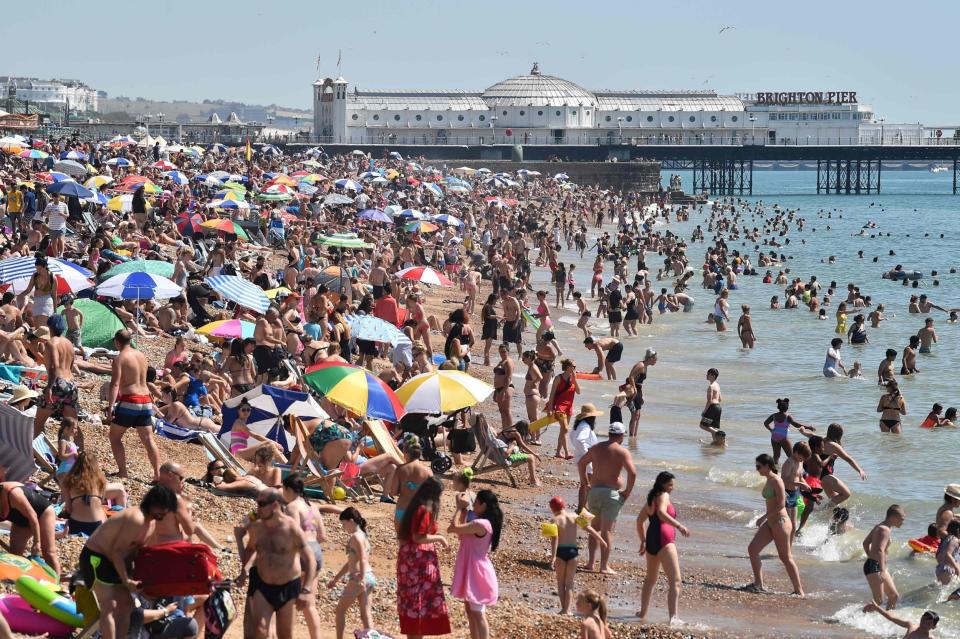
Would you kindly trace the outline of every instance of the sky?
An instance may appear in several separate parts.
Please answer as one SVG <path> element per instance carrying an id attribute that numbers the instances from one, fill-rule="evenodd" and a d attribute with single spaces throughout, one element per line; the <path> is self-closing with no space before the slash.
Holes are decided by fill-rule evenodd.
<path id="1" fill-rule="evenodd" d="M 542 73 L 562 77 L 589 89 L 712 89 L 720 93 L 771 91 L 853 91 L 889 122 L 922 122 L 928 125 L 960 124 L 960 83 L 954 82 L 954 38 L 945 31 L 960 22 L 960 1 L 932 0 L 911 4 L 882 0 L 867 3 L 812 0 L 802 2 L 650 1 L 490 0 L 467 3 L 433 0 L 343 2 L 288 0 L 272 3 L 261 0 L 199 1 L 36 0 L 18 4 L 0 20 L 0 40 L 8 45 L 0 59 L 0 75 L 75 78 L 115 96 L 189 100 L 218 99 L 306 108 L 311 106 L 311 82 L 322 77 L 340 74 L 360 89 L 427 88 L 481 90 L 505 78 L 526 73 L 537 60 Z M 10 46 L 27 38 L 31 46 Z"/>

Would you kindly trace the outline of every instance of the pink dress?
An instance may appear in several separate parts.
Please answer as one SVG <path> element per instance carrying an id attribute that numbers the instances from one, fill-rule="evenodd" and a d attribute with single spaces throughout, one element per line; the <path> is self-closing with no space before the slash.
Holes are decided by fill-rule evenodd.
<path id="1" fill-rule="evenodd" d="M 452 596 L 463 600 L 470 604 L 483 605 L 495 605 L 498 599 L 498 582 L 495 570 L 489 555 L 492 542 L 492 528 L 489 521 L 478 518 L 472 523 L 478 523 L 484 527 L 486 533 L 482 538 L 472 534 L 459 536 L 460 545 L 458 550 L 451 589 Z"/>

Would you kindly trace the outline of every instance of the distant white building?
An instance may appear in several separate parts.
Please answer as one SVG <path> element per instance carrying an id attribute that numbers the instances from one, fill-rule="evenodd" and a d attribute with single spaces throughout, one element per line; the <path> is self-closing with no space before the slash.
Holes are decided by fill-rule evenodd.
<path id="1" fill-rule="evenodd" d="M 629 90 L 588 90 L 560 77 L 542 74 L 536 63 L 528 74 L 506 79 L 479 93 L 462 90 L 360 90 L 342 78 L 317 80 L 313 85 L 314 133 L 321 142 L 405 144 L 590 144 L 626 142 L 637 144 L 675 143 L 754 144 L 876 143 L 882 128 L 885 141 L 923 137 L 922 125 L 883 125 L 869 105 L 858 103 L 855 92 L 783 92 L 721 96 L 711 90 L 651 91 Z"/>
<path id="2" fill-rule="evenodd" d="M 77 80 L 67 79 L 61 79 L 41 80 L 36 78 L 5 76 L 0 76 L 0 101 L 14 96 L 21 101 L 42 104 L 54 104 L 64 108 L 67 104 L 72 111 L 98 111 L 98 95 L 96 90 Z"/>

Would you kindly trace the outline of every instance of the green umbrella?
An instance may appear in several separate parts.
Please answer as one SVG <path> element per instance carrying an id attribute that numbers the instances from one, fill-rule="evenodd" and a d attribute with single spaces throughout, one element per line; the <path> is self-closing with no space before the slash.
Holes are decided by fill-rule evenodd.
<path id="1" fill-rule="evenodd" d="M 84 347 L 114 349 L 114 337 L 117 331 L 125 328 L 124 324 L 110 308 L 94 300 L 83 298 L 79 298 L 73 301 L 73 307 L 83 313 L 83 322 L 81 334 L 81 342 Z M 62 305 L 58 311 L 62 313 Z"/>
<path id="2" fill-rule="evenodd" d="M 329 246 L 343 248 L 372 248 L 373 245 L 366 243 L 361 238 L 341 235 L 334 235 L 332 236 L 322 236 L 316 240 L 317 243 Z"/>
<path id="3" fill-rule="evenodd" d="M 172 278 L 175 268 L 173 263 L 159 260 L 132 260 L 113 267 L 100 278 L 105 280 L 116 275 L 121 274 L 135 272 L 143 272 L 168 278 Z"/>
<path id="4" fill-rule="evenodd" d="M 256 195 L 257 199 L 265 201 L 288 201 L 294 198 L 292 195 L 284 193 L 261 193 Z"/>

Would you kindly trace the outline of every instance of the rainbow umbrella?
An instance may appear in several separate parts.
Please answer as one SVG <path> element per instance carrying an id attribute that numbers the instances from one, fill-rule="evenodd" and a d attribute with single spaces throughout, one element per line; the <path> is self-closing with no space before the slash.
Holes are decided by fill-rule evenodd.
<path id="1" fill-rule="evenodd" d="M 218 219 L 211 219 L 204 222 L 200 225 L 206 228 L 210 228 L 227 233 L 232 233 L 243 239 L 248 240 L 249 238 L 243 228 L 232 220 L 220 218 Z"/>
<path id="2" fill-rule="evenodd" d="M 335 362 L 325 362 L 310 367 L 305 371 L 304 380 L 311 388 L 324 396 L 329 400 L 355 414 L 373 419 L 380 419 L 391 422 L 399 422 L 405 411 L 393 390 L 367 369 Z"/>
<path id="3" fill-rule="evenodd" d="M 422 221 L 416 221 L 407 224 L 403 227 L 405 232 L 410 232 L 429 233 L 437 231 L 439 227 L 433 223 Z"/>
<path id="4" fill-rule="evenodd" d="M 220 320 L 209 323 L 197 329 L 198 333 L 220 338 L 249 338 L 254 336 L 255 324 L 248 321 L 233 319 L 228 320 Z"/>
<path id="5" fill-rule="evenodd" d="M 448 413 L 478 404 L 491 395 L 494 390 L 492 386 L 464 372 L 453 370 L 442 370 L 434 372 L 421 374 L 410 379 L 397 390 L 397 396 L 408 412 L 414 413 L 433 414 Z"/>
<path id="6" fill-rule="evenodd" d="M 189 232 L 194 233 L 202 232 L 202 225 L 205 219 L 198 214 L 195 214 L 189 217 L 185 216 L 176 217 L 174 221 L 180 233 L 187 233 L 189 228 Z"/>
<path id="7" fill-rule="evenodd" d="M 50 156 L 48 153 L 35 149 L 29 149 L 21 151 L 18 155 L 22 158 L 27 159 L 45 159 Z"/>

